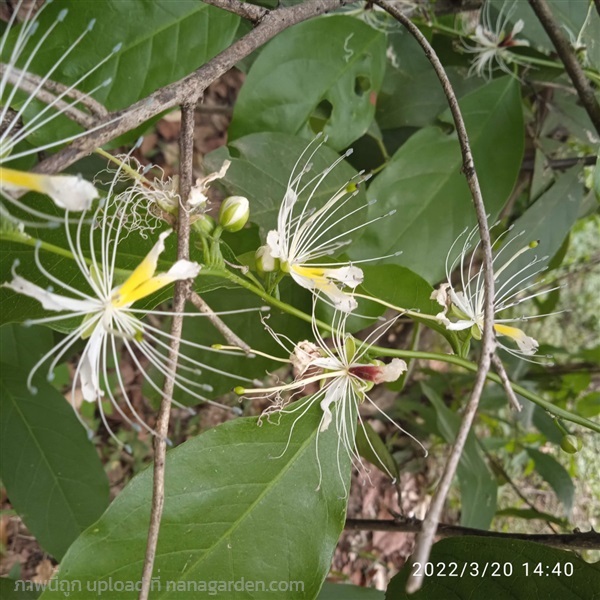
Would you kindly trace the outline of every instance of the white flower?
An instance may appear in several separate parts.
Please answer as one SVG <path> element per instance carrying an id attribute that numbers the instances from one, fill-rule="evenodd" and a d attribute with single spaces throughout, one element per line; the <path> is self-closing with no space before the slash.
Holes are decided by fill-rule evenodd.
<path id="1" fill-rule="evenodd" d="M 276 333 L 265 323 L 265 327 L 274 338 L 291 355 L 288 361 L 294 368 L 295 377 L 292 382 L 268 388 L 250 389 L 239 387 L 235 389 L 237 394 L 252 397 L 268 397 L 274 399 L 274 404 L 262 413 L 268 417 L 274 414 L 298 414 L 290 429 L 288 441 L 282 453 L 277 458 L 284 455 L 289 446 L 296 423 L 317 402 L 323 412 L 319 425 L 316 442 L 316 455 L 319 472 L 318 491 L 322 481 L 322 472 L 318 446 L 319 434 L 327 430 L 333 422 L 339 439 L 338 450 L 342 447 L 354 465 L 368 475 L 368 471 L 359 454 L 355 439 L 355 429 L 358 423 L 364 430 L 365 426 L 358 407 L 366 400 L 397 429 L 415 439 L 396 423 L 371 400 L 368 393 L 373 386 L 380 383 L 396 381 L 407 368 L 405 361 L 395 358 L 387 364 L 369 358 L 368 354 L 376 340 L 384 334 L 395 321 L 391 320 L 377 327 L 364 342 L 357 342 L 346 330 L 347 312 L 336 310 L 333 316 L 331 345 L 322 337 L 314 319 L 312 328 L 316 342 L 303 341 L 290 348 L 283 341 L 288 339 Z M 311 384 L 318 384 L 318 391 L 295 402 L 291 401 L 310 388 Z M 338 452 L 337 463 L 339 476 L 347 493 Z M 377 455 L 365 431 L 365 437 L 373 453 Z M 394 478 L 382 461 L 381 465 L 392 479 Z"/>
<path id="2" fill-rule="evenodd" d="M 499 13 L 495 25 L 492 24 L 490 9 L 491 3 L 487 1 L 481 11 L 482 23 L 477 26 L 474 34 L 470 35 L 469 38 L 472 44 L 463 43 L 464 51 L 475 55 L 469 70 L 469 75 L 475 73 L 479 76 L 490 79 L 496 66 L 510 75 L 514 72 L 509 68 L 509 63 L 524 64 L 522 60 L 509 49 L 519 46 L 526 46 L 530 44 L 525 40 L 520 40 L 515 37 L 524 29 L 524 22 L 520 19 L 514 23 L 511 31 L 507 34 L 507 28 L 515 9 L 514 3 L 505 14 L 504 7 Z"/>
<path id="3" fill-rule="evenodd" d="M 102 408 L 102 399 L 107 396 L 121 416 L 137 430 L 140 426 L 153 433 L 133 407 L 119 370 L 121 347 L 126 350 L 133 364 L 142 374 L 145 381 L 160 394 L 161 390 L 141 361 L 153 371 L 156 377 L 173 379 L 175 387 L 197 400 L 211 402 L 201 393 L 212 390 L 211 386 L 197 382 L 197 375 L 206 370 L 228 375 L 219 369 L 205 365 L 185 355 L 185 347 L 214 350 L 182 339 L 176 375 L 172 374 L 168 357 L 172 336 L 160 328 L 139 319 L 144 314 L 171 316 L 172 312 L 133 308 L 134 304 L 173 282 L 197 277 L 201 267 L 197 263 L 180 259 L 163 272 L 158 272 L 158 262 L 170 230 L 161 233 L 152 249 L 140 263 L 120 284 L 117 280 L 117 259 L 120 241 L 126 236 L 127 204 L 138 192 L 132 187 L 129 198 L 113 189 L 120 179 L 117 172 L 109 190 L 107 204 L 96 209 L 92 217 L 85 212 L 81 213 L 74 232 L 68 210 L 65 214 L 65 234 L 72 256 L 87 286 L 85 291 L 57 278 L 42 264 L 39 243 L 35 252 L 35 261 L 42 277 L 58 289 L 46 289 L 19 276 L 15 270 L 19 263 L 15 261 L 12 280 L 2 286 L 37 300 L 45 310 L 62 314 L 28 321 L 28 324 L 52 324 L 62 321 L 68 324 L 78 320 L 79 324 L 37 362 L 29 374 L 28 384 L 33 391 L 33 378 L 41 366 L 49 361 L 48 377 L 52 378 L 55 367 L 80 337 L 87 340 L 74 373 L 72 401 L 75 405 L 75 390 L 80 386 L 84 400 L 97 403 L 102 420 L 113 437 Z M 114 393 L 110 386 L 116 376 L 119 394 Z M 120 406 L 117 394 L 127 408 L 127 415 Z M 191 316 L 206 316 L 202 313 L 182 313 Z M 89 256 L 83 251 L 89 246 Z M 133 423 L 128 414 L 138 423 Z"/>
<path id="4" fill-rule="evenodd" d="M 484 323 L 485 284 L 482 269 L 474 269 L 473 265 L 475 253 L 481 242 L 477 243 L 470 260 L 466 260 L 471 245 L 477 235 L 478 228 L 474 227 L 467 235 L 467 230 L 453 243 L 446 259 L 446 282 L 442 283 L 430 296 L 445 308 L 436 317 L 450 330 L 459 331 L 469 329 L 476 339 L 481 339 Z M 523 267 L 503 280 L 501 276 L 516 259 L 537 246 L 537 242 L 533 242 L 521 248 L 506 260 L 505 251 L 525 232 L 521 232 L 493 254 L 493 260 L 496 285 L 494 303 L 494 329 L 497 335 L 510 338 L 516 343 L 516 348 L 508 346 L 499 341 L 499 345 L 509 353 L 522 358 L 534 355 L 539 347 L 538 342 L 519 328 L 510 324 L 548 315 L 521 316 L 514 318 L 499 318 L 501 313 L 531 299 L 559 288 L 545 289 L 526 296 L 526 291 L 536 284 L 527 282 L 547 268 L 537 266 L 549 257 L 535 257 Z M 450 257 L 456 244 L 466 234 L 461 253 L 450 263 Z M 460 273 L 460 289 L 452 284 L 451 275 L 458 265 Z M 496 241 L 496 246 L 503 236 Z"/>
<path id="5" fill-rule="evenodd" d="M 332 229 L 348 218 L 367 207 L 368 203 L 347 212 L 341 210 L 358 192 L 357 184 L 353 180 L 344 185 L 321 207 L 315 210 L 310 205 L 320 184 L 352 151 L 347 152 L 326 169 L 306 181 L 304 177 L 312 168 L 310 161 L 326 140 L 321 140 L 319 135 L 304 151 L 293 168 L 278 215 L 277 228 L 268 232 L 267 243 L 271 259 L 279 259 L 282 271 L 289 273 L 298 285 L 317 293 L 322 293 L 336 309 L 349 313 L 357 307 L 357 301 L 343 287 L 354 289 L 363 282 L 363 271 L 350 263 L 318 263 L 314 260 L 332 255 L 351 241 L 346 236 L 384 217 L 374 218 L 350 229 L 344 233 L 332 234 Z M 354 179 L 365 181 L 369 178 L 361 173 Z M 306 193 L 306 200 L 299 208 L 298 201 Z M 304 166 L 298 168 L 303 160 Z"/>
<path id="6" fill-rule="evenodd" d="M 33 39 L 38 29 L 38 17 L 51 2 L 47 2 L 33 15 L 36 2 L 31 2 L 25 19 L 16 36 L 12 36 L 21 1 L 15 9 L 0 41 L 0 58 L 2 77 L 0 81 L 0 190 L 15 207 L 45 221 L 57 219 L 19 201 L 17 192 L 25 190 L 36 191 L 47 195 L 61 208 L 72 211 L 87 210 L 99 195 L 94 186 L 77 175 L 61 175 L 55 176 L 22 172 L 4 166 L 11 161 L 43 151 L 72 141 L 96 129 L 93 125 L 94 118 L 85 110 L 92 106 L 105 114 L 106 110 L 90 98 L 96 91 L 110 84 L 110 79 L 104 81 L 85 94 L 78 90 L 79 86 L 119 50 L 120 46 L 115 47 L 112 52 L 71 85 L 64 85 L 52 79 L 56 70 L 62 65 L 93 27 L 93 20 L 88 26 L 65 51 L 53 66 L 42 77 L 30 72 L 31 65 L 43 49 L 47 39 L 58 26 L 62 24 L 68 13 L 67 9 L 61 10 L 56 19 L 42 34 Z M 62 114 L 69 116 L 75 114 L 88 123 L 85 131 L 42 145 L 21 146 L 24 140 L 32 141 L 31 136 Z M 35 101 L 42 101 L 46 106 L 32 115 Z M 5 207 L 0 205 L 0 215 L 11 218 Z M 23 101 L 23 92 L 28 95 Z"/>

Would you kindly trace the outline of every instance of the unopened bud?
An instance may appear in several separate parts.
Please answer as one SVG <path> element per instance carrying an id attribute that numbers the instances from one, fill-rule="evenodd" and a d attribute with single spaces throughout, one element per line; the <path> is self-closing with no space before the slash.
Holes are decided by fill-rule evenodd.
<path id="1" fill-rule="evenodd" d="M 279 270 L 280 264 L 279 259 L 272 256 L 270 249 L 268 245 L 265 245 L 258 248 L 255 254 L 255 260 L 256 268 L 259 273 L 267 273 Z"/>
<path id="2" fill-rule="evenodd" d="M 574 454 L 578 452 L 582 449 L 583 445 L 582 441 L 578 437 L 568 434 L 570 435 L 564 435 L 561 440 L 561 447 L 563 451 L 570 454 Z"/>
<path id="3" fill-rule="evenodd" d="M 211 235 L 214 230 L 216 226 L 215 220 L 209 215 L 204 214 L 199 217 L 197 221 L 194 222 L 194 226 L 200 229 L 204 234 Z"/>
<path id="4" fill-rule="evenodd" d="M 219 213 L 219 223 L 224 230 L 233 233 L 241 230 L 247 222 L 249 217 L 249 203 L 247 198 L 240 196 L 232 196 L 225 199 L 221 205 Z"/>

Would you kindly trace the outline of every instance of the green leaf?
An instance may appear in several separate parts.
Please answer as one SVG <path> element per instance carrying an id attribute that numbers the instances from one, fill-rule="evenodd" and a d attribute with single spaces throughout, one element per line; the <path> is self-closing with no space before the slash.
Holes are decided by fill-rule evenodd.
<path id="1" fill-rule="evenodd" d="M 56 390 L 42 379 L 33 381 L 39 392 L 32 396 L 26 385 L 28 372 L 10 365 L 2 364 L 1 395 L 0 475 L 12 504 L 44 549 L 58 559 L 62 557 L 75 538 L 102 514 L 108 503 L 108 482 L 94 447 L 88 439 L 72 408 Z"/>
<path id="2" fill-rule="evenodd" d="M 316 600 L 384 600 L 384 593 L 378 590 L 371 588 L 360 587 L 347 584 L 337 584 L 325 582 Z"/>
<path id="3" fill-rule="evenodd" d="M 231 160 L 231 165 L 222 181 L 229 195 L 242 195 L 250 200 L 250 221 L 259 225 L 265 231 L 274 228 L 277 222 L 277 215 L 288 185 L 288 181 L 296 163 L 308 144 L 306 140 L 286 134 L 266 132 L 248 135 L 212 152 L 205 157 L 205 164 L 208 171 L 217 171 L 225 160 Z M 316 208 L 320 207 L 352 179 L 358 172 L 343 160 L 318 186 L 310 205 Z M 305 180 L 329 167 L 339 158 L 338 154 L 326 146 L 322 146 L 310 159 L 312 167 Z M 356 216 L 344 219 L 341 225 L 331 230 L 331 237 L 348 230 L 365 221 L 367 209 L 358 212 Z M 366 194 L 361 190 L 347 206 L 347 211 L 366 204 Z M 298 200 L 299 207 L 306 201 L 307 191 Z M 305 164 L 301 163 L 296 171 L 298 173 Z M 358 234 L 352 234 L 352 239 L 356 240 Z M 308 153 L 303 160 L 309 161 Z"/>
<path id="4" fill-rule="evenodd" d="M 503 271 L 499 278 L 499 286 L 502 281 L 507 281 L 519 271 L 525 268 L 528 263 L 533 259 L 533 255 L 546 258 L 536 265 L 540 268 L 547 264 L 560 249 L 565 239 L 578 217 L 583 197 L 583 186 L 579 179 L 581 174 L 581 167 L 574 167 L 558 177 L 554 185 L 537 200 L 514 224 L 513 232 L 507 235 L 503 247 L 515 240 L 508 250 L 505 259 L 510 259 L 513 254 L 531 242 L 539 240 L 538 246 L 534 249 L 525 253 L 509 265 Z M 494 266 L 498 269 L 503 263 Z"/>
<path id="5" fill-rule="evenodd" d="M 477 598 L 492 598 L 496 600 L 528 600 L 532 598 L 553 598 L 559 595 L 562 600 L 578 600 L 595 597 L 600 579 L 599 564 L 589 564 L 573 553 L 530 542 L 515 540 L 503 540 L 486 537 L 461 536 L 442 540 L 434 545 L 428 562 L 435 574 L 431 577 L 425 577 L 422 590 L 408 596 L 405 590 L 410 568 L 405 566 L 391 581 L 386 593 L 386 600 L 439 600 Z"/>
<path id="6" fill-rule="evenodd" d="M 340 15 L 306 22 L 284 31 L 267 45 L 253 65 L 238 97 L 229 131 L 229 139 L 234 140 L 254 132 L 277 131 L 309 137 L 321 130 L 329 137 L 328 144 L 337 150 L 345 148 L 365 133 L 374 117 L 375 107 L 374 96 L 380 90 L 385 67 L 386 40 L 384 34 L 351 17 Z M 314 114 L 314 123 L 308 122 Z"/>
<path id="7" fill-rule="evenodd" d="M 476 528 L 487 530 L 495 514 L 497 499 L 497 483 L 482 456 L 476 441 L 475 435 L 471 432 L 468 436 L 460 460 L 457 472 L 459 482 L 461 498 L 461 525 Z M 446 406 L 437 392 L 425 384 L 421 384 L 424 393 L 436 409 L 437 423 L 440 434 L 449 445 L 454 443 L 462 419 Z"/>
<path id="8" fill-rule="evenodd" d="M 0 327 L 0 362 L 25 370 L 32 368 L 35 364 L 54 344 L 52 331 L 47 328 L 39 326 L 25 327 L 14 324 L 9 324 Z"/>
<path id="9" fill-rule="evenodd" d="M 276 598 L 297 600 L 315 598 L 329 569 L 333 552 L 344 524 L 347 501 L 338 469 L 338 438 L 334 426 L 319 435 L 319 455 L 323 473 L 321 489 L 316 491 L 319 476 L 315 453 L 315 441 L 322 412 L 317 404 L 296 423 L 297 414 L 283 415 L 278 426 L 265 420 L 258 428 L 256 418 L 246 418 L 228 422 L 184 443 L 166 455 L 166 495 L 154 572 L 160 573 L 160 589 L 151 594 L 154 599 L 204 596 L 183 591 L 198 583 L 255 581 L 268 582 L 302 582 L 304 590 L 280 589 Z M 104 598 L 119 600 L 138 597 L 136 592 L 115 592 L 114 582 L 137 582 L 140 577 L 145 551 L 153 472 L 149 469 L 134 478 L 115 500 L 104 515 L 75 542 L 61 563 L 58 580 L 83 581 L 83 592 L 72 592 L 69 598 L 89 600 L 89 592 L 85 591 L 86 582 L 107 582 L 112 577 L 113 588 L 102 594 Z M 342 450 L 339 457 L 345 486 L 349 484 L 350 466 L 347 454 Z M 224 596 L 231 600 L 249 598 L 249 593 L 231 587 Z M 46 591 L 42 597 L 46 600 L 63 597 L 57 592 Z"/>
<path id="10" fill-rule="evenodd" d="M 542 477 L 552 488 L 556 495 L 563 505 L 567 514 L 571 513 L 575 492 L 575 488 L 572 480 L 565 468 L 551 455 L 543 453 L 536 449 L 532 448 L 526 448 L 528 454 L 534 460 L 536 470 Z"/>
<path id="11" fill-rule="evenodd" d="M 36 583 L 31 581 L 17 581 L 3 577 L 0 580 L 0 597 L 4 600 L 34 600 L 38 598 L 40 593 L 37 588 L 41 590 L 43 584 Z"/>
<path id="12" fill-rule="evenodd" d="M 387 67 L 384 80 L 377 104 L 377 122 L 382 129 L 393 129 L 403 127 L 422 127 L 433 124 L 437 117 L 447 105 L 447 100 L 438 78 L 429 61 L 412 35 L 406 29 L 396 29 L 388 33 L 388 56 L 393 57 Z M 464 70 L 453 66 L 446 66 L 446 72 L 458 97 L 482 84 L 477 78 L 464 78 Z"/>
<path id="13" fill-rule="evenodd" d="M 365 231 L 358 247 L 353 246 L 350 253 L 353 258 L 371 258 L 403 251 L 400 256 L 385 260 L 408 267 L 433 284 L 445 275 L 444 262 L 451 245 L 464 229 L 475 225 L 475 215 L 467 183 L 461 172 L 462 160 L 459 145 L 455 134 L 448 135 L 436 127 L 427 127 L 414 134 L 394 155 L 390 163 L 375 179 L 368 191 L 369 199 L 378 201 L 369 208 L 369 217 L 381 215 L 392 209 L 396 212 Z M 487 211 L 493 220 L 507 199 L 514 185 L 520 168 L 523 149 L 523 122 L 519 87 L 514 78 L 500 78 L 463 97 L 460 103 L 463 112 Z"/>
<path id="14" fill-rule="evenodd" d="M 172 2 L 168 0 L 156 0 L 150 3 L 143 0 L 105 0 L 101 2 L 80 2 L 75 9 L 70 0 L 56 0 L 40 15 L 40 24 L 33 40 L 39 39 L 64 8 L 70 9 L 64 21 L 55 29 L 32 64 L 32 71 L 43 75 L 54 65 L 71 43 L 85 31 L 92 19 L 96 25 L 54 73 L 53 78 L 64 83 L 72 83 L 111 53 L 117 44 L 123 44 L 115 56 L 84 82 L 84 91 L 88 91 L 111 76 L 113 81 L 93 95 L 110 110 L 126 107 L 159 88 L 183 77 L 198 68 L 228 46 L 234 40 L 240 17 L 199 2 Z"/>
<path id="15" fill-rule="evenodd" d="M 600 414 L 600 392 L 592 392 L 585 395 L 577 401 L 577 413 L 586 418 L 591 418 Z"/>

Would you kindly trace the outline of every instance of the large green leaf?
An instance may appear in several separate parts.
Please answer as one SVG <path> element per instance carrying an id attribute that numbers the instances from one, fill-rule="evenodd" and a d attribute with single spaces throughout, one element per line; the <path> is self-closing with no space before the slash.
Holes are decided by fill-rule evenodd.
<path id="1" fill-rule="evenodd" d="M 0 597 L 4 600 L 34 600 L 38 598 L 40 593 L 38 590 L 44 589 L 42 584 L 35 582 L 22 580 L 18 581 L 3 577 L 0 580 Z"/>
<path id="2" fill-rule="evenodd" d="M 0 446 L 0 474 L 12 504 L 43 548 L 59 560 L 77 536 L 101 515 L 108 503 L 108 483 L 95 449 L 86 436 L 71 407 L 59 392 L 42 379 L 34 380 L 38 391 L 35 396 L 30 393 L 26 385 L 28 371 L 1 362 L 2 378 L 0 382 L 1 391 Z"/>
<path id="3" fill-rule="evenodd" d="M 468 437 L 461 456 L 457 472 L 460 487 L 461 501 L 461 525 L 487 530 L 495 514 L 497 502 L 497 491 L 498 487 L 496 481 L 482 457 L 476 441 L 475 435 L 471 432 Z M 422 384 L 423 391 L 436 410 L 438 430 L 448 445 L 454 443 L 461 421 L 460 417 L 446 406 L 436 391 L 427 385 Z"/>
<path id="4" fill-rule="evenodd" d="M 386 44 L 384 34 L 351 17 L 339 15 L 302 23 L 280 34 L 265 47 L 251 69 L 238 97 L 228 137 L 233 140 L 254 132 L 278 131 L 312 137 L 310 122 L 311 116 L 320 123 L 312 125 L 314 131 L 323 130 L 329 137 L 328 145 L 340 151 L 366 132 L 375 114 L 374 95 L 379 91 L 384 75 Z"/>
<path id="5" fill-rule="evenodd" d="M 230 589 L 224 596 L 231 600 L 256 597 L 233 586 L 234 582 L 302 582 L 303 590 L 279 589 L 276 598 L 297 600 L 315 598 L 329 569 L 331 558 L 345 519 L 346 501 L 337 465 L 338 439 L 334 427 L 319 435 L 319 454 L 323 475 L 320 491 L 315 489 L 319 480 L 315 442 L 322 411 L 315 405 L 290 431 L 297 415 L 283 415 L 279 425 L 266 422 L 259 429 L 256 418 L 240 419 L 226 423 L 186 442 L 168 453 L 166 467 L 166 496 L 154 572 L 160 575 L 160 589 L 150 595 L 155 599 L 190 597 L 201 598 L 208 594 L 181 593 L 195 584 L 230 583 Z M 71 593 L 70 598 L 88 600 L 87 582 L 113 582 L 103 597 L 121 600 L 138 597 L 136 592 L 115 591 L 114 582 L 135 583 L 139 580 L 143 562 L 150 508 L 152 471 L 146 470 L 131 481 L 98 522 L 88 529 L 72 546 L 59 567 L 58 580 L 82 581 L 83 591 Z M 350 467 L 346 453 L 342 450 L 339 457 L 344 484 L 348 486 Z M 62 597 L 60 593 L 48 591 L 42 595 L 45 600 Z"/>
<path id="6" fill-rule="evenodd" d="M 566 513 L 569 514 L 572 508 L 575 494 L 575 487 L 573 481 L 564 467 L 553 457 L 534 448 L 527 448 L 527 452 L 534 461 L 536 471 L 548 482 L 563 505 Z"/>
<path id="7" fill-rule="evenodd" d="M 508 259 L 516 252 L 531 242 L 536 240 L 540 242 L 534 250 L 527 252 L 505 268 L 500 276 L 499 281 L 507 281 L 530 262 L 534 254 L 540 258 L 547 257 L 538 263 L 536 270 L 546 264 L 558 251 L 578 217 L 583 197 L 583 184 L 579 181 L 581 171 L 580 167 L 574 167 L 558 177 L 556 181 L 514 224 L 513 232 L 507 236 L 503 246 L 515 240 L 504 259 Z M 513 279 L 512 284 L 516 283 L 517 279 Z M 502 265 L 497 264 L 496 269 Z"/>
<path id="8" fill-rule="evenodd" d="M 447 105 L 447 100 L 438 78 L 429 61 L 412 35 L 406 29 L 400 28 L 388 33 L 388 63 L 384 80 L 377 104 L 377 122 L 382 129 L 390 129 L 404 127 L 422 127 L 432 124 Z M 456 93 L 459 97 L 471 89 L 482 84 L 475 78 L 464 78 L 465 69 L 447 65 L 446 72 L 450 78 Z"/>
<path id="9" fill-rule="evenodd" d="M 231 164 L 223 181 L 229 194 L 246 196 L 250 202 L 250 220 L 267 230 L 276 226 L 278 212 L 288 185 L 288 181 L 296 163 L 308 144 L 305 139 L 282 133 L 272 133 L 266 132 L 249 135 L 211 153 L 205 158 L 205 164 L 208 171 L 214 171 L 220 168 L 224 160 L 230 160 Z M 354 177 L 358 174 L 346 161 L 342 161 L 323 181 L 318 187 L 310 206 L 320 207 Z M 328 168 L 339 158 L 338 154 L 324 145 L 310 159 L 312 168 L 305 178 L 306 181 Z M 331 236 L 350 229 L 364 220 L 367 212 L 366 208 L 353 217 L 343 220 L 342 225 L 331 230 Z M 346 208 L 350 211 L 366 203 L 365 193 L 361 190 Z M 309 156 L 308 152 L 296 170 L 297 175 L 308 160 Z M 307 191 L 300 195 L 299 205 L 306 200 Z M 357 238 L 358 232 L 352 235 L 353 240 Z"/>
<path id="10" fill-rule="evenodd" d="M 196 69 L 229 45 L 233 41 L 239 21 L 238 16 L 192 0 L 177 1 L 159 0 L 148 2 L 141 0 L 103 0 L 92 2 L 78 2 L 76 8 L 70 0 L 55 0 L 40 16 L 38 29 L 33 39 L 40 38 L 63 9 L 70 9 L 64 22 L 55 28 L 42 47 L 31 67 L 34 72 L 44 74 L 56 63 L 67 47 L 86 30 L 90 21 L 95 20 L 93 29 L 53 74 L 53 78 L 64 83 L 72 83 L 111 53 L 116 44 L 122 45 L 113 58 L 85 81 L 84 89 L 89 90 L 111 76 L 112 82 L 93 95 L 110 110 L 126 107 L 160 87 L 177 80 Z"/>
<path id="11" fill-rule="evenodd" d="M 497 600 L 524 600 L 559 597 L 565 600 L 595 599 L 600 582 L 599 563 L 589 565 L 576 554 L 534 543 L 516 540 L 504 540 L 482 537 L 461 536 L 442 540 L 434 545 L 428 564 L 434 575 L 425 579 L 422 589 L 418 593 L 407 595 L 405 588 L 410 569 L 406 566 L 391 581 L 386 593 L 386 600 L 447 600 L 451 598 L 458 600 L 486 598 Z"/>
<path id="12" fill-rule="evenodd" d="M 452 243 L 465 227 L 474 225 L 475 217 L 468 186 L 461 172 L 462 160 L 458 142 L 455 134 L 448 135 L 436 126 L 422 129 L 401 146 L 385 169 L 377 176 L 368 191 L 368 198 L 378 201 L 369 208 L 371 216 L 383 214 L 392 209 L 396 210 L 395 214 L 380 221 L 376 227 L 367 229 L 360 241 L 360 247 L 351 249 L 351 257 L 378 257 L 402 250 L 401 256 L 385 260 L 406 266 L 434 284 L 444 276 L 444 261 Z M 487 212 L 494 219 L 511 192 L 520 168 L 523 149 L 523 121 L 518 83 L 512 78 L 501 78 L 464 97 L 460 102 L 470 139 Z"/>

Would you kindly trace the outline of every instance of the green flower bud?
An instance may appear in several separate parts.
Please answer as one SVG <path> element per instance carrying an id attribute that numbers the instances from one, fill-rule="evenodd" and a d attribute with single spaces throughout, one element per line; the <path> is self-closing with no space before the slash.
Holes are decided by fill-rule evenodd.
<path id="1" fill-rule="evenodd" d="M 279 270 L 280 266 L 280 262 L 278 258 L 274 258 L 271 254 L 269 246 L 265 245 L 258 248 L 255 254 L 255 262 L 257 271 L 262 274 Z"/>
<path id="2" fill-rule="evenodd" d="M 568 434 L 570 435 L 564 435 L 561 440 L 561 447 L 563 451 L 570 454 L 574 454 L 578 452 L 582 449 L 583 445 L 582 441 L 578 437 Z"/>
<path id="3" fill-rule="evenodd" d="M 247 198 L 240 196 L 230 196 L 224 200 L 220 207 L 219 216 L 219 223 L 224 230 L 233 233 L 241 230 L 247 222 L 249 217 L 249 203 Z"/>
<path id="4" fill-rule="evenodd" d="M 195 227 L 201 230 L 205 235 L 211 235 L 215 228 L 216 224 L 214 218 L 209 215 L 203 214 L 205 215 L 200 215 L 198 219 L 194 223 Z"/>

